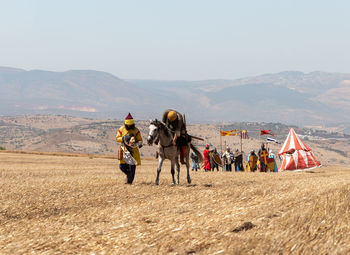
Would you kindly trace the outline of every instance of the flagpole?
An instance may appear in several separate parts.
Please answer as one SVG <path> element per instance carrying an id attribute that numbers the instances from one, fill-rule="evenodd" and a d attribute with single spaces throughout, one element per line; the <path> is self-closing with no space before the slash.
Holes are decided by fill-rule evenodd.
<path id="1" fill-rule="evenodd" d="M 240 140 L 241 150 L 241 154 L 242 152 L 242 134 L 241 123 L 240 126 Z"/>
<path id="2" fill-rule="evenodd" d="M 241 151 L 242 153 L 242 130 L 240 134 L 240 139 Z"/>
<path id="3" fill-rule="evenodd" d="M 221 153 L 220 151 L 221 155 L 223 154 L 222 149 L 222 137 L 221 133 L 222 129 L 220 125 L 220 133 L 219 131 L 220 139 L 220 147 Z"/>
<path id="4" fill-rule="evenodd" d="M 262 141 L 261 129 L 260 132 L 260 141 Z M 261 144 L 260 145 L 261 147 Z"/>

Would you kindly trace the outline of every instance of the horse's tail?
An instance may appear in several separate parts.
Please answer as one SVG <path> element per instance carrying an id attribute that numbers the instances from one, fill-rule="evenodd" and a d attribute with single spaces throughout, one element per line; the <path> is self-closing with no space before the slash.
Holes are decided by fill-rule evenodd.
<path id="1" fill-rule="evenodd" d="M 204 158 L 201 152 L 192 144 L 190 146 L 191 148 L 197 156 L 199 160 L 199 164 L 200 163 L 204 161 Z"/>

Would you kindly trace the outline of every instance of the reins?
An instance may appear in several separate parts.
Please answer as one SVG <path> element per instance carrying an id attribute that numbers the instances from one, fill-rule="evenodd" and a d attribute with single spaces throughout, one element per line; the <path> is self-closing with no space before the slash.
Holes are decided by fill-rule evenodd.
<path id="1" fill-rule="evenodd" d="M 162 145 L 160 141 L 159 140 L 160 144 L 161 148 L 162 146 L 163 152 L 164 154 L 164 149 L 167 148 L 174 146 L 172 143 L 172 140 L 174 139 L 171 139 L 170 139 L 170 143 L 167 145 Z M 164 124 L 166 123 L 160 122 L 159 122 L 163 129 L 167 129 L 165 130 L 169 133 L 170 137 L 171 138 L 171 133 L 173 132 Z M 157 135 L 160 136 L 160 135 L 161 134 Z"/>
<path id="2" fill-rule="evenodd" d="M 169 145 L 165 146 L 161 144 L 159 144 L 163 147 L 161 148 L 167 148 L 175 145 L 172 144 L 172 142 L 171 140 Z"/>

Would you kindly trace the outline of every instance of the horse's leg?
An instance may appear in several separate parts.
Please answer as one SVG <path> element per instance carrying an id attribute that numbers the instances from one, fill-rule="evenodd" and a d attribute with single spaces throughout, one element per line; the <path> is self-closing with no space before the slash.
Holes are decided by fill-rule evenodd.
<path id="1" fill-rule="evenodd" d="M 159 185 L 159 177 L 161 170 L 164 159 L 163 157 L 159 155 L 159 161 L 157 171 L 157 175 L 155 183 L 157 185 Z"/>
<path id="2" fill-rule="evenodd" d="M 189 157 L 190 159 L 189 155 L 190 149 L 190 145 L 188 144 L 186 152 L 186 160 L 187 176 L 187 180 L 189 185 L 191 182 L 189 167 Z"/>
<path id="3" fill-rule="evenodd" d="M 172 180 L 172 184 L 175 185 L 176 184 L 175 179 L 175 161 L 173 158 L 171 161 L 171 168 Z"/>
<path id="4" fill-rule="evenodd" d="M 178 155 L 177 157 L 176 155 L 175 162 L 177 173 L 177 184 L 179 184 L 180 172 L 180 167 Z"/>

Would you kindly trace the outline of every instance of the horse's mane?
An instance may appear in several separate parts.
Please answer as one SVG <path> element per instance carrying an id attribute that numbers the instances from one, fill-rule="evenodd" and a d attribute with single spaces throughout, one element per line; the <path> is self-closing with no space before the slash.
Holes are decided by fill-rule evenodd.
<path id="1" fill-rule="evenodd" d="M 166 125 L 166 124 L 156 119 L 153 122 L 152 120 L 152 124 L 156 125 L 156 126 L 162 130 L 167 137 L 170 137 L 171 136 L 169 128 Z"/>

